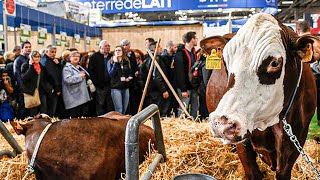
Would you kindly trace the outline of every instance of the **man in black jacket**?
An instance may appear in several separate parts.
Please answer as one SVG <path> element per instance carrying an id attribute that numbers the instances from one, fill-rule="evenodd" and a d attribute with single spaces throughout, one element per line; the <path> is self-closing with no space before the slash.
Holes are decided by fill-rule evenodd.
<path id="1" fill-rule="evenodd" d="M 24 119 L 26 115 L 25 109 L 24 98 L 22 91 L 22 83 L 21 72 L 21 68 L 22 64 L 23 64 L 29 60 L 29 55 L 31 52 L 31 43 L 27 41 L 23 43 L 22 42 L 21 48 L 22 46 L 22 54 L 15 59 L 13 67 L 14 76 L 17 84 L 17 90 L 18 108 L 19 106 L 18 115 L 18 119 Z"/>
<path id="2" fill-rule="evenodd" d="M 44 69 L 47 75 L 47 83 L 52 92 L 45 94 L 43 101 L 45 101 L 45 104 L 47 104 L 47 114 L 51 117 L 55 116 L 59 97 L 61 95 L 61 91 L 62 71 L 62 66 L 58 60 L 55 57 L 57 49 L 56 47 L 52 45 L 48 45 L 45 50 L 45 53 L 41 59 L 40 62 Z"/>
<path id="3" fill-rule="evenodd" d="M 166 83 L 158 70 L 154 64 L 154 67 L 152 71 L 152 76 L 150 80 L 144 105 L 144 107 L 145 107 L 153 103 L 158 105 L 160 112 L 160 116 L 165 116 L 168 109 L 168 107 L 163 107 L 164 99 L 165 99 L 169 98 L 168 87 Z M 145 85 L 147 79 L 148 73 L 150 69 L 152 61 L 151 57 L 148 57 L 143 63 L 139 72 L 138 78 L 138 82 L 141 88 L 143 89 Z M 150 51 L 156 55 L 156 60 L 159 64 L 161 68 L 164 72 L 166 75 L 165 66 L 162 58 L 159 54 L 161 53 L 161 49 L 160 45 L 159 48 L 157 52 L 155 52 L 155 50 L 157 42 L 154 42 L 150 44 Z"/>
<path id="4" fill-rule="evenodd" d="M 191 109 L 190 114 L 195 120 L 197 116 L 198 102 L 198 98 L 197 89 L 193 87 L 193 86 L 189 80 L 189 75 L 188 77 L 189 72 L 196 61 L 196 52 L 194 47 L 197 46 L 198 39 L 196 35 L 196 32 L 187 32 L 183 37 L 183 42 L 185 43 L 185 47 L 179 48 L 174 58 L 174 81 L 177 88 L 177 93 L 182 102 L 186 105 L 186 109 L 188 109 L 189 104 L 191 105 Z M 178 112 L 178 116 L 180 116 L 182 112 L 181 108 Z"/>
<path id="5" fill-rule="evenodd" d="M 92 81 L 96 88 L 96 114 L 97 116 L 102 115 L 115 109 L 114 108 L 112 101 L 111 95 L 110 78 L 109 74 L 107 70 L 107 63 L 113 55 L 110 52 L 110 46 L 107 40 L 102 40 L 99 45 L 99 51 L 93 54 L 89 59 L 88 71 L 89 71 Z"/>

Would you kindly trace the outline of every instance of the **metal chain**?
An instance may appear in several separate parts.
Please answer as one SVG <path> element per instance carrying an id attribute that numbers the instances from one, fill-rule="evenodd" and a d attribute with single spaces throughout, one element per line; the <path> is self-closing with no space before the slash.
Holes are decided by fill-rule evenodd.
<path id="1" fill-rule="evenodd" d="M 316 178 L 319 180 L 320 180 L 320 174 L 318 170 L 315 167 L 310 159 L 310 158 L 306 152 L 304 151 L 299 142 L 296 136 L 293 134 L 291 125 L 287 123 L 286 118 L 283 118 L 282 120 L 283 124 L 283 128 L 286 133 L 289 137 L 290 141 L 294 144 L 297 150 L 301 155 L 309 166 L 310 166 L 312 171 L 316 174 Z"/>

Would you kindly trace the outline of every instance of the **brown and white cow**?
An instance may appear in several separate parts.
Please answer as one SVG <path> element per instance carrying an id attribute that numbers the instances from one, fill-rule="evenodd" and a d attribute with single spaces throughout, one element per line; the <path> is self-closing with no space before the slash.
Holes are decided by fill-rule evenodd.
<path id="1" fill-rule="evenodd" d="M 130 116 L 125 116 L 117 112 L 113 112 L 101 117 L 81 119 L 69 119 L 58 121 L 53 123 L 44 137 L 40 146 L 35 162 L 35 171 L 37 179 L 54 180 L 65 180 L 94 179 L 98 180 L 105 179 L 112 180 L 117 179 L 121 179 L 121 173 L 125 173 L 125 135 L 126 125 Z M 39 137 L 44 128 L 52 121 L 48 118 L 37 118 L 23 125 L 12 121 L 12 124 L 17 133 L 25 135 L 25 142 L 28 160 L 30 160 L 36 144 Z M 149 141 L 154 144 L 155 140 L 153 130 L 145 125 L 141 125 L 139 135 L 139 162 L 142 162 L 149 148 Z"/>
<path id="2" fill-rule="evenodd" d="M 316 87 L 314 78 L 309 65 L 304 63 L 300 82 L 298 83 L 301 60 L 310 61 L 319 59 L 319 50 L 314 45 L 320 41 L 312 36 L 299 37 L 289 28 L 285 26 L 271 15 L 267 14 L 256 14 L 250 18 L 247 22 L 227 44 L 224 48 L 223 55 L 226 67 L 227 81 L 223 82 L 226 91 L 222 98 L 216 98 L 215 100 L 220 102 L 214 111 L 210 115 L 210 125 L 213 132 L 216 136 L 221 137 L 222 141 L 227 144 L 234 143 L 237 147 L 237 151 L 245 171 L 247 179 L 262 179 L 262 175 L 257 164 L 256 159 L 258 153 L 262 160 L 269 165 L 272 170 L 276 171 L 276 179 L 290 179 L 292 168 L 299 154 L 294 145 L 289 139 L 282 127 L 283 127 L 282 119 L 289 106 L 289 102 L 297 84 L 299 85 L 295 98 L 287 116 L 287 121 L 292 127 L 293 132 L 302 146 L 304 145 L 306 138 L 310 121 L 315 111 L 316 105 Z M 219 77 L 211 76 L 212 81 L 220 81 Z M 207 91 L 213 87 L 209 83 Z"/>

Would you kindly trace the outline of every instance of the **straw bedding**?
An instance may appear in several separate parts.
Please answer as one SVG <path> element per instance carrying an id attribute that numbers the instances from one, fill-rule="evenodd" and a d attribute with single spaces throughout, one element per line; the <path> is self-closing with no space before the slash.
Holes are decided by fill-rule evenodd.
<path id="1" fill-rule="evenodd" d="M 244 171 L 238 156 L 235 152 L 235 148 L 232 146 L 222 144 L 219 139 L 213 137 L 210 131 L 208 123 L 197 123 L 182 119 L 177 119 L 169 118 L 162 121 L 162 126 L 167 157 L 167 162 L 159 165 L 156 171 L 153 175 L 153 179 L 161 179 L 169 180 L 176 175 L 187 173 L 201 173 L 210 175 L 218 179 L 244 179 Z M 312 171 L 300 155 L 294 166 L 292 174 L 292 179 L 315 179 Z M 311 157 L 318 170 L 320 170 L 320 144 L 313 140 L 308 140 L 303 148 Z M 257 158 L 260 169 L 265 175 L 265 179 L 275 179 L 275 173 L 270 170 L 268 166 L 263 163 L 259 158 Z M 145 162 L 140 165 L 140 178 L 147 171 L 149 166 L 154 158 L 156 153 L 151 153 Z"/>
<path id="2" fill-rule="evenodd" d="M 210 132 L 208 123 L 196 123 L 188 120 L 171 118 L 162 120 L 162 126 L 167 156 L 167 162 L 159 165 L 157 170 L 153 175 L 153 179 L 158 180 L 169 180 L 176 175 L 186 173 L 202 173 L 210 175 L 218 179 L 244 179 L 244 172 L 240 161 L 237 154 L 233 152 L 236 150 L 231 146 L 224 145 L 217 139 L 212 137 Z M 7 157 L 0 157 L 0 179 L 11 180 L 19 180 L 23 177 L 27 163 L 25 152 L 12 159 Z M 294 166 L 292 174 L 293 179 L 313 179 L 314 175 L 311 170 L 305 162 L 300 156 Z M 320 171 L 320 144 L 318 144 L 313 140 L 308 140 L 305 145 L 304 148 L 311 157 L 314 163 Z M 258 157 L 258 161 L 260 168 L 266 175 L 265 179 L 275 179 L 275 173 L 269 170 L 269 169 Z M 140 165 L 140 177 L 144 174 L 155 156 L 155 152 L 152 152 L 144 163 Z M 8 129 L 12 132 L 19 145 L 24 149 L 24 136 L 20 136 L 16 135 L 9 124 L 5 124 Z M 12 150 L 12 148 L 0 134 L 0 150 Z M 35 176 L 33 175 L 28 178 L 30 180 L 34 180 Z M 151 126 L 151 122 L 149 121 L 146 123 Z"/>

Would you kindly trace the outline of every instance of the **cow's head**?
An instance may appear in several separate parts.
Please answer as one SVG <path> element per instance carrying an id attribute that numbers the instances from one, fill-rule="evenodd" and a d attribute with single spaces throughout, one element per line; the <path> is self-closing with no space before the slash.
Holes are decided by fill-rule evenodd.
<path id="1" fill-rule="evenodd" d="M 26 136 L 28 131 L 28 134 L 32 133 L 34 130 L 38 130 L 38 128 L 42 128 L 42 124 L 48 124 L 52 122 L 50 117 L 48 115 L 44 114 L 39 114 L 34 117 L 30 117 L 26 118 L 23 122 L 11 121 L 10 122 L 11 125 L 15 131 L 18 135 L 22 135 L 21 134 Z"/>
<path id="2" fill-rule="evenodd" d="M 296 68 L 290 76 L 294 77 L 292 84 L 296 82 L 298 74 L 297 62 L 304 58 L 307 53 L 312 47 L 314 41 L 309 37 L 298 38 L 294 32 L 282 24 L 269 14 L 256 14 L 250 18 L 247 22 L 227 44 L 224 48 L 223 55 L 228 74 L 228 80 L 227 91 L 222 98 L 215 111 L 210 114 L 210 125 L 215 135 L 221 137 L 225 143 L 235 143 L 240 142 L 255 129 L 263 130 L 279 122 L 280 113 L 283 109 L 285 103 L 284 83 L 286 68 Z M 312 55 L 319 57 L 314 51 Z"/>

